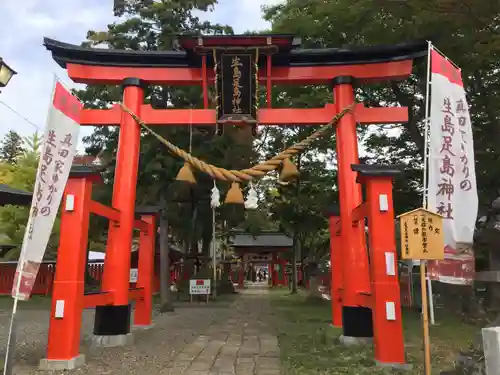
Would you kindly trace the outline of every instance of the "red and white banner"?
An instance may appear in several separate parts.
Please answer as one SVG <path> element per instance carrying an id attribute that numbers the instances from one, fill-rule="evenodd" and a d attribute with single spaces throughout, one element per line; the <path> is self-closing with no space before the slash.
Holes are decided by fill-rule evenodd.
<path id="1" fill-rule="evenodd" d="M 67 91 L 60 83 L 56 82 L 43 139 L 43 145 L 40 157 L 30 213 L 24 236 L 22 247 L 12 291 L 12 296 L 22 300 L 28 300 L 37 276 L 38 270 L 46 249 L 59 208 L 62 197 L 72 164 L 78 141 L 80 117 L 82 105 L 77 98 Z"/>
<path id="2" fill-rule="evenodd" d="M 474 276 L 474 256 L 472 248 L 473 237 L 478 210 L 478 201 L 471 120 L 460 70 L 441 54 L 431 48 L 431 90 L 428 177 L 428 209 L 444 216 L 445 261 L 429 262 L 429 278 L 443 282 L 455 284 L 471 284 Z"/>

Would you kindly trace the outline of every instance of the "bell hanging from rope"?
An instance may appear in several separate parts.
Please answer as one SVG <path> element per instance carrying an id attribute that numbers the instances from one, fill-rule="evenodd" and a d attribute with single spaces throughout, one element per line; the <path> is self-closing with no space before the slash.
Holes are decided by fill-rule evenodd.
<path id="1" fill-rule="evenodd" d="M 181 181 L 186 182 L 192 184 L 196 184 L 196 180 L 194 176 L 193 172 L 189 163 L 185 162 L 183 166 L 179 171 L 176 178 L 177 181 Z"/>
<path id="2" fill-rule="evenodd" d="M 301 175 L 300 174 L 296 166 L 291 162 L 289 158 L 283 160 L 282 166 L 279 179 L 284 182 L 289 182 L 297 179 Z"/>
<path id="3" fill-rule="evenodd" d="M 231 187 L 227 193 L 224 204 L 240 204 L 244 205 L 245 201 L 244 202 L 244 197 L 242 191 L 238 182 L 233 182 L 231 186 Z"/>

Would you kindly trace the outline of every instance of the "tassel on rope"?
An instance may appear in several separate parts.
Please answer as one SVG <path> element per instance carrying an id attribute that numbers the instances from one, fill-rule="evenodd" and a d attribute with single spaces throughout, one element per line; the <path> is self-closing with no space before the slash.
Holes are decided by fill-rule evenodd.
<path id="1" fill-rule="evenodd" d="M 231 185 L 231 187 L 228 192 L 224 203 L 227 204 L 243 204 L 245 203 L 243 194 L 239 183 L 234 181 Z"/>
<path id="2" fill-rule="evenodd" d="M 210 202 L 211 208 L 216 208 L 220 206 L 220 193 L 216 185 L 215 180 L 214 182 L 214 186 L 211 190 L 211 204 Z"/>
<path id="3" fill-rule="evenodd" d="M 254 189 L 252 184 L 250 182 L 250 187 L 248 192 L 247 194 L 247 198 L 245 202 L 245 208 L 248 209 L 257 209 L 258 207 L 258 200 L 257 191 Z"/>
<path id="4" fill-rule="evenodd" d="M 299 171 L 298 170 L 294 163 L 288 158 L 287 158 L 283 160 L 282 167 L 279 179 L 284 182 L 289 182 L 297 179 L 300 175 Z"/>
<path id="5" fill-rule="evenodd" d="M 196 180 L 194 176 L 193 172 L 189 163 L 185 162 L 183 166 L 179 171 L 177 175 L 176 180 L 186 182 L 192 184 L 196 184 Z"/>

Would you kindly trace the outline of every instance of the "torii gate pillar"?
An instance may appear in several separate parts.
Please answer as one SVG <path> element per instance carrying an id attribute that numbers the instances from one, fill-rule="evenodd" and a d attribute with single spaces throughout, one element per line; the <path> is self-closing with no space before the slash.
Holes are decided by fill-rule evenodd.
<path id="1" fill-rule="evenodd" d="M 108 244 L 106 252 L 106 267 L 104 271 L 102 288 L 106 291 L 112 291 L 114 298 L 113 305 L 105 306 L 97 306 L 95 318 L 94 333 L 97 337 L 105 337 L 115 342 L 125 343 L 129 340 L 131 308 L 129 301 L 130 254 L 132 247 L 132 239 L 134 227 L 136 192 L 140 145 L 140 125 L 127 113 L 123 112 L 121 119 L 113 191 L 112 206 L 120 212 L 121 218 L 119 227 L 110 222 Z M 122 81 L 123 93 L 123 101 L 126 106 L 139 115 L 144 95 L 144 82 L 137 78 L 127 78 Z"/>
<path id="2" fill-rule="evenodd" d="M 369 307 L 370 287 L 370 278 L 364 225 L 353 225 L 352 216 L 353 210 L 362 203 L 361 185 L 356 182 L 356 173 L 351 169 L 351 165 L 359 163 L 358 145 L 355 114 L 351 112 L 343 116 L 336 127 L 339 199 L 340 205 L 340 241 L 342 245 L 343 285 L 342 316 L 343 337 L 348 338 L 369 338 L 373 337 L 372 311 Z M 333 79 L 334 100 L 337 112 L 355 103 L 354 87 L 355 79 L 350 76 L 339 76 Z"/>

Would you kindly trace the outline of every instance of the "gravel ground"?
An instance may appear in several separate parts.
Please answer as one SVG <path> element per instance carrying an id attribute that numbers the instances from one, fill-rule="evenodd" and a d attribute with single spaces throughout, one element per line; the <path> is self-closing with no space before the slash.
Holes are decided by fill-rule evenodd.
<path id="1" fill-rule="evenodd" d="M 163 368 L 170 367 L 175 357 L 187 344 L 192 342 L 212 326 L 221 323 L 231 315 L 231 310 L 228 305 L 220 305 L 216 304 L 212 306 L 189 306 L 176 308 L 175 313 L 161 314 L 154 313 L 154 329 L 133 331 L 134 335 L 134 345 L 123 348 L 94 348 L 89 345 L 89 341 L 93 326 L 93 310 L 86 310 L 83 316 L 81 353 L 86 355 L 87 365 L 71 372 L 49 372 L 37 370 L 39 360 L 45 356 L 49 317 L 49 310 L 22 310 L 18 313 L 17 326 L 17 335 L 16 366 L 14 371 L 16 375 L 41 374 L 137 374 L 152 375 L 159 374 Z M 8 335 L 9 313 L 0 310 L 0 352 L 4 351 Z"/>

